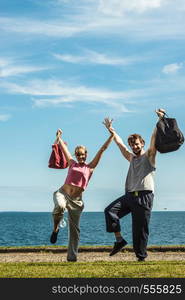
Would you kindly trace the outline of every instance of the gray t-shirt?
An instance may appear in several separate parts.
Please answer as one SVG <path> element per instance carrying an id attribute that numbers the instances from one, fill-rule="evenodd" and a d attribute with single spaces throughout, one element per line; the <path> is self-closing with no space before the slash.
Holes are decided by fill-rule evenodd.
<path id="1" fill-rule="evenodd" d="M 154 172 L 156 168 L 152 166 L 145 152 L 142 156 L 138 157 L 134 156 L 131 161 L 126 180 L 125 187 L 126 192 L 141 191 L 147 190 L 154 191 Z"/>

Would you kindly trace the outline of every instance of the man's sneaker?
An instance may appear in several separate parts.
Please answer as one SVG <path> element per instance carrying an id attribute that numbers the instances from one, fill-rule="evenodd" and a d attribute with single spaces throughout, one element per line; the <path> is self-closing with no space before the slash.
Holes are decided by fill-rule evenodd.
<path id="1" fill-rule="evenodd" d="M 124 239 L 120 242 L 116 242 L 115 241 L 114 246 L 110 254 L 108 255 L 112 256 L 116 254 L 117 252 L 121 251 L 124 246 L 128 244 L 127 243 Z"/>
<path id="2" fill-rule="evenodd" d="M 55 242 L 56 244 L 57 238 L 57 237 L 59 230 L 57 232 L 53 231 L 50 238 L 50 242 L 54 244 Z"/>
<path id="3" fill-rule="evenodd" d="M 67 257 L 67 261 L 70 262 L 77 262 L 77 259 L 68 259 Z"/>
<path id="4" fill-rule="evenodd" d="M 139 257 L 138 260 L 138 262 L 145 262 L 145 258 L 143 257 Z"/>

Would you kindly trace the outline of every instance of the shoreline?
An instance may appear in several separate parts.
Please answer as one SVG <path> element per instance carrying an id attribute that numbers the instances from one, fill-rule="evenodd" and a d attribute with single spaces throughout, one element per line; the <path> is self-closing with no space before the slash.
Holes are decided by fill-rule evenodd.
<path id="1" fill-rule="evenodd" d="M 35 252 L 44 252 L 63 253 L 67 251 L 67 246 L 59 246 L 61 245 L 53 246 L 48 246 L 43 245 L 45 246 L 0 246 L 0 253 L 15 253 L 15 252 L 19 253 L 24 252 L 22 253 Z M 185 252 L 185 245 L 167 245 L 157 246 L 153 245 L 155 246 L 149 246 L 147 247 L 147 251 L 154 252 Z M 79 249 L 79 253 L 82 252 L 109 252 L 112 248 L 112 246 L 106 246 L 100 245 L 94 246 L 86 245 L 84 246 L 80 246 Z M 127 246 L 121 251 L 124 252 L 134 252 L 132 246 Z"/>
<path id="2" fill-rule="evenodd" d="M 28 247 L 0 247 L 0 264 L 7 263 L 61 263 L 66 262 L 67 252 L 67 246 L 32 246 Z M 135 254 L 132 247 L 128 246 L 124 248 L 120 252 L 115 255 L 110 257 L 109 254 L 113 246 L 80 246 L 78 253 L 78 263 L 97 262 L 107 263 L 112 262 L 132 262 L 136 261 Z M 152 246 L 147 248 L 148 255 L 145 262 L 158 261 L 165 261 L 174 262 L 185 261 L 185 245 L 176 245 L 174 246 Z"/>

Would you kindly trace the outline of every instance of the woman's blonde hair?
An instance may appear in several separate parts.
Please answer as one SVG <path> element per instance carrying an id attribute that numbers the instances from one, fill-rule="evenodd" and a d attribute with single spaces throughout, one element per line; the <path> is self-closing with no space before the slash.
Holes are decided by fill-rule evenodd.
<path id="1" fill-rule="evenodd" d="M 77 153 L 79 149 L 83 149 L 85 152 L 85 154 L 87 154 L 87 150 L 85 146 L 81 145 L 78 145 L 75 149 L 75 155 Z"/>

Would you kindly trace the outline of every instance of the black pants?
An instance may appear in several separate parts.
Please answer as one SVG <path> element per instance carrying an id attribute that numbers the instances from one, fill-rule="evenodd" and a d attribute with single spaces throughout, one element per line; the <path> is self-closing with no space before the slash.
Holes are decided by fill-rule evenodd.
<path id="1" fill-rule="evenodd" d="M 144 258 L 148 255 L 146 249 L 148 240 L 149 230 L 149 224 L 153 202 L 154 194 L 150 191 L 140 191 L 136 197 L 134 193 L 127 193 L 111 203 L 105 210 L 106 228 L 107 232 L 121 232 L 120 223 L 119 219 L 130 213 L 132 214 L 132 224 L 133 246 L 136 257 L 140 258 Z"/>

